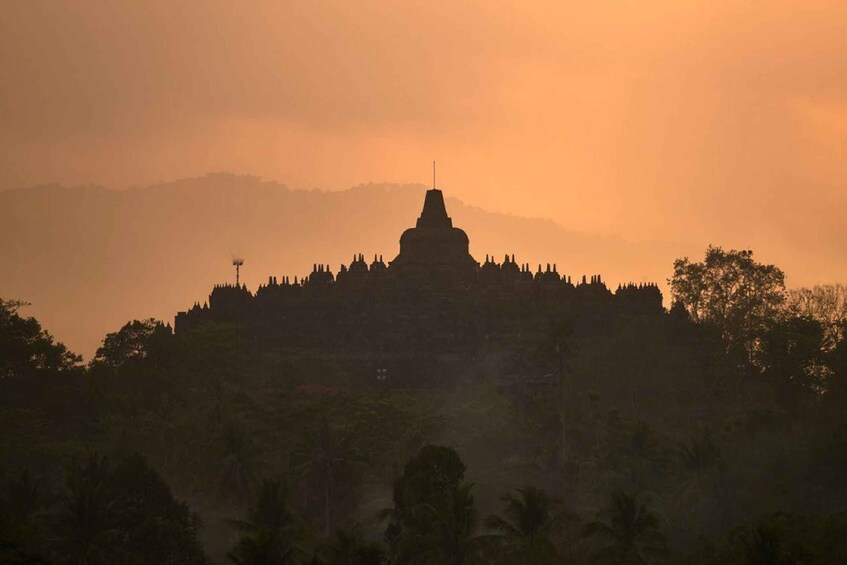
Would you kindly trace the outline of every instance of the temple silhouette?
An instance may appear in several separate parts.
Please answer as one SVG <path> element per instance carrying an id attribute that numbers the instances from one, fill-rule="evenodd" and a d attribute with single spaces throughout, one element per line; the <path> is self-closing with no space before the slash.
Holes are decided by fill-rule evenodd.
<path id="1" fill-rule="evenodd" d="M 243 285 L 215 285 L 205 305 L 195 304 L 190 310 L 176 314 L 174 333 L 182 334 L 209 322 L 237 324 L 242 335 L 254 345 L 302 355 L 313 355 L 337 362 L 350 374 L 390 376 L 392 382 L 435 383 L 458 373 L 491 350 L 515 348 L 518 344 L 539 339 L 567 319 L 573 324 L 594 327 L 621 316 L 650 316 L 664 313 L 661 292 L 656 284 L 626 284 L 611 292 L 598 274 L 576 281 L 559 273 L 556 264 L 538 265 L 534 273 L 528 264 L 520 264 L 508 253 L 500 263 L 488 255 L 481 264 L 470 255 L 468 234 L 452 224 L 440 189 L 427 190 L 423 208 L 415 226 L 404 231 L 400 239 L 400 253 L 387 265 L 378 254 L 369 264 L 362 253 L 354 255 L 352 262 L 333 273 L 328 265 L 316 264 L 306 277 L 272 276 L 253 293 Z"/>

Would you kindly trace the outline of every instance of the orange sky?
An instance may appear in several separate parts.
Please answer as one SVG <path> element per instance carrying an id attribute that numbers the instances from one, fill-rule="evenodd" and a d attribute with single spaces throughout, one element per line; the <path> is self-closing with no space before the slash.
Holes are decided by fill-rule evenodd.
<path id="1" fill-rule="evenodd" d="M 0 20 L 0 73 L 0 189 L 54 181 L 124 187 L 220 171 L 254 174 L 299 188 L 342 189 L 365 181 L 429 182 L 431 159 L 439 160 L 439 183 L 450 195 L 494 211 L 548 217 L 572 229 L 692 244 L 692 254 L 709 243 L 755 248 L 764 259 L 780 264 L 801 284 L 847 279 L 845 208 L 847 200 L 847 3 L 842 1 L 686 1 L 503 2 L 498 0 L 405 2 L 368 0 L 236 2 L 195 0 L 131 2 L 32 0 L 5 2 Z"/>

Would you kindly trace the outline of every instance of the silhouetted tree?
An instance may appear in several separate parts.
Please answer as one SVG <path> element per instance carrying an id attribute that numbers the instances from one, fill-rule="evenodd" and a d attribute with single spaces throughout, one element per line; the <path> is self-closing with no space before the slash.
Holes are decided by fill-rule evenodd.
<path id="1" fill-rule="evenodd" d="M 219 463 L 218 492 L 222 497 L 235 503 L 240 506 L 248 501 L 253 492 L 257 477 L 257 469 L 259 465 L 259 453 L 254 441 L 241 425 L 233 423 L 224 426 L 218 439 L 221 459 Z"/>
<path id="2" fill-rule="evenodd" d="M 712 437 L 708 432 L 706 432 L 694 437 L 688 441 L 680 443 L 680 457 L 684 466 L 688 469 L 697 473 L 702 473 L 714 468 L 720 459 L 721 454 L 719 449 Z"/>
<path id="3" fill-rule="evenodd" d="M 762 368 L 763 374 L 775 387 L 778 399 L 784 408 L 793 409 L 816 398 L 825 390 L 830 369 L 824 365 L 824 330 L 820 323 L 812 318 L 792 317 L 787 319 L 778 319 L 770 321 L 757 346 L 756 361 Z"/>
<path id="4" fill-rule="evenodd" d="M 350 499 L 354 492 L 358 482 L 358 475 L 355 465 L 363 459 L 361 453 L 343 432 L 332 428 L 326 418 L 322 418 L 318 427 L 314 433 L 307 434 L 298 452 L 298 456 L 301 461 L 300 472 L 307 485 L 313 498 L 318 499 L 322 510 L 322 525 L 325 536 L 331 532 L 336 522 L 335 510 L 341 507 L 344 502 L 351 503 Z"/>
<path id="5" fill-rule="evenodd" d="M 659 522 L 657 517 L 645 502 L 619 489 L 613 493 L 609 504 L 604 510 L 602 519 L 585 524 L 584 532 L 597 546 L 596 557 L 599 563 L 614 565 L 640 565 L 654 562 L 663 556 L 666 550 L 665 539 L 659 529 Z"/>
<path id="6" fill-rule="evenodd" d="M 424 515 L 414 512 L 416 507 L 422 504 L 434 505 L 436 501 L 453 492 L 462 481 L 465 471 L 465 465 L 454 450 L 445 446 L 427 445 L 420 449 L 419 453 L 406 463 L 403 475 L 395 482 L 393 496 L 394 504 L 386 534 L 389 543 L 405 529 L 424 531 L 428 528 L 426 522 L 420 522 Z"/>
<path id="7" fill-rule="evenodd" d="M 46 562 L 40 553 L 44 548 L 45 540 L 44 523 L 44 502 L 45 494 L 28 470 L 24 469 L 6 482 L 0 498 L 0 562 L 7 563 Z"/>
<path id="8" fill-rule="evenodd" d="M 131 454 L 117 459 L 111 474 L 109 482 L 114 497 L 113 526 L 121 532 L 120 547 L 123 553 L 132 555 L 145 563 L 175 563 L 184 564 L 205 562 L 205 556 L 198 540 L 199 521 L 190 511 L 187 505 L 174 499 L 169 487 L 140 454 Z"/>
<path id="9" fill-rule="evenodd" d="M 694 322 L 708 322 L 718 327 L 729 344 L 749 347 L 752 341 L 763 334 L 767 322 L 776 318 L 785 299 L 784 273 L 777 266 L 758 263 L 753 259 L 753 252 L 749 250 L 736 250 L 724 251 L 721 247 L 708 246 L 703 262 L 692 262 L 687 257 L 675 260 L 673 277 L 669 281 L 674 302 L 683 304 Z"/>
<path id="10" fill-rule="evenodd" d="M 168 487 L 154 471 L 150 469 L 140 455 L 132 455 L 122 458 L 114 465 L 105 457 L 92 452 L 85 461 L 74 460 L 68 468 L 66 487 L 60 498 L 55 518 L 56 551 L 66 562 L 91 564 L 125 562 L 158 563 L 205 563 L 205 557 L 197 539 L 197 522 L 186 506 L 175 501 Z"/>
<path id="11" fill-rule="evenodd" d="M 93 360 L 94 365 L 101 364 L 117 370 L 128 363 L 135 363 L 161 355 L 167 339 L 171 336 L 171 330 L 160 321 L 150 318 L 142 321 L 134 320 L 124 325 L 119 331 L 107 334 L 102 345 L 97 351 Z"/>
<path id="12" fill-rule="evenodd" d="M 57 549 L 70 563 L 108 563 L 118 558 L 120 535 L 114 526 L 115 493 L 110 487 L 109 482 L 111 469 L 107 458 L 92 452 L 84 462 L 73 460 L 67 470 L 66 487 L 59 500 L 55 526 Z"/>
<path id="13" fill-rule="evenodd" d="M 478 559 L 481 541 L 473 536 L 476 525 L 476 514 L 471 484 L 461 483 L 466 467 L 454 450 L 444 446 L 425 445 L 405 466 L 403 475 L 394 483 L 394 509 L 389 513 L 391 520 L 386 531 L 386 539 L 390 542 L 392 551 L 392 562 L 429 564 L 442 563 L 473 563 Z"/>
<path id="14" fill-rule="evenodd" d="M 232 520 L 228 522 L 239 531 L 241 537 L 236 547 L 230 552 L 229 557 L 232 562 L 242 565 L 258 565 L 296 563 L 302 551 L 296 544 L 298 530 L 288 505 L 288 494 L 282 481 L 278 479 L 265 479 L 261 482 L 255 504 L 249 508 L 247 520 Z"/>
<path id="15" fill-rule="evenodd" d="M 431 501 L 417 504 L 411 511 L 416 527 L 404 529 L 397 539 L 394 561 L 412 565 L 460 565 L 482 563 L 480 550 L 484 539 L 474 537 L 477 517 L 472 493 L 473 485 L 465 482 L 445 492 L 438 493 Z"/>
<path id="16" fill-rule="evenodd" d="M 36 377 L 51 377 L 70 374 L 79 375 L 81 357 L 72 353 L 61 343 L 55 342 L 53 338 L 34 317 L 22 318 L 17 311 L 28 304 L 20 301 L 0 299 L 0 381 L 8 379 L 20 379 Z"/>
<path id="17" fill-rule="evenodd" d="M 828 284 L 805 288 L 790 289 L 787 294 L 785 308 L 792 316 L 816 320 L 821 324 L 824 334 L 823 348 L 827 351 L 832 350 L 844 337 L 844 323 L 847 318 L 847 286 L 840 284 Z"/>
<path id="18" fill-rule="evenodd" d="M 739 528 L 732 532 L 729 537 L 729 547 L 724 560 L 731 560 L 748 565 L 798 565 L 806 563 L 838 563 L 839 544 L 828 539 L 827 522 L 815 520 L 810 521 L 801 517 L 779 512 L 761 516 L 753 525 Z"/>
<path id="19" fill-rule="evenodd" d="M 553 563 L 557 558 L 556 548 L 552 540 L 553 530 L 559 521 L 566 515 L 562 512 L 554 513 L 554 509 L 562 503 L 538 488 L 532 486 L 517 490 L 518 496 L 507 494 L 502 498 L 506 504 L 504 512 L 506 518 L 491 516 L 485 520 L 486 527 L 493 529 L 505 544 L 505 558 L 502 563 L 532 563 L 536 564 Z"/>
<path id="20" fill-rule="evenodd" d="M 366 541 L 359 525 L 356 525 L 349 529 L 338 530 L 335 535 L 320 551 L 321 558 L 320 562 L 326 565 L 381 565 L 385 559 L 385 554 L 383 549 L 378 543 Z"/>
<path id="21" fill-rule="evenodd" d="M 826 365 L 832 372 L 827 378 L 826 394 L 824 397 L 824 403 L 831 413 L 838 414 L 843 414 L 842 410 L 847 406 L 847 339 L 841 339 L 831 351 L 827 351 L 824 356 Z M 847 321 L 842 323 L 842 332 L 847 330 Z"/>

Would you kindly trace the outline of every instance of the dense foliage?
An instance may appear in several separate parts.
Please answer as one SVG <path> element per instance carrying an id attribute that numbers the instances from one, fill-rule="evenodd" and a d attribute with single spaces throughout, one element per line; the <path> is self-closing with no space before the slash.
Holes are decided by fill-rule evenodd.
<path id="1" fill-rule="evenodd" d="M 516 336 L 512 345 L 480 350 L 471 371 L 451 385 L 411 390 L 358 379 L 333 359 L 303 351 L 272 350 L 246 340 L 237 326 L 211 323 L 178 335 L 156 320 L 133 321 L 108 336 L 88 367 L 45 332 L 35 319 L 21 317 L 22 302 L 0 301 L 0 562 L 185 563 L 195 562 L 360 564 L 527 563 L 829 563 L 847 559 L 847 495 L 842 478 L 847 470 L 847 349 L 843 286 L 785 290 L 781 270 L 754 262 L 751 252 L 708 248 L 704 263 L 678 260 L 671 283 L 673 308 L 663 313 L 599 311 L 555 321 L 541 339 Z"/>

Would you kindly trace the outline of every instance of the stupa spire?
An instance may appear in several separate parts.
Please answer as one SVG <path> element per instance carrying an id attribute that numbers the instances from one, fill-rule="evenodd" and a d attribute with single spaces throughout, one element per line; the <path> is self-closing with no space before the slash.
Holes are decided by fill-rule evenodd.
<path id="1" fill-rule="evenodd" d="M 447 214 L 442 191 L 436 189 L 432 189 L 427 191 L 422 212 L 415 226 L 422 228 L 452 228 L 452 220 Z"/>

